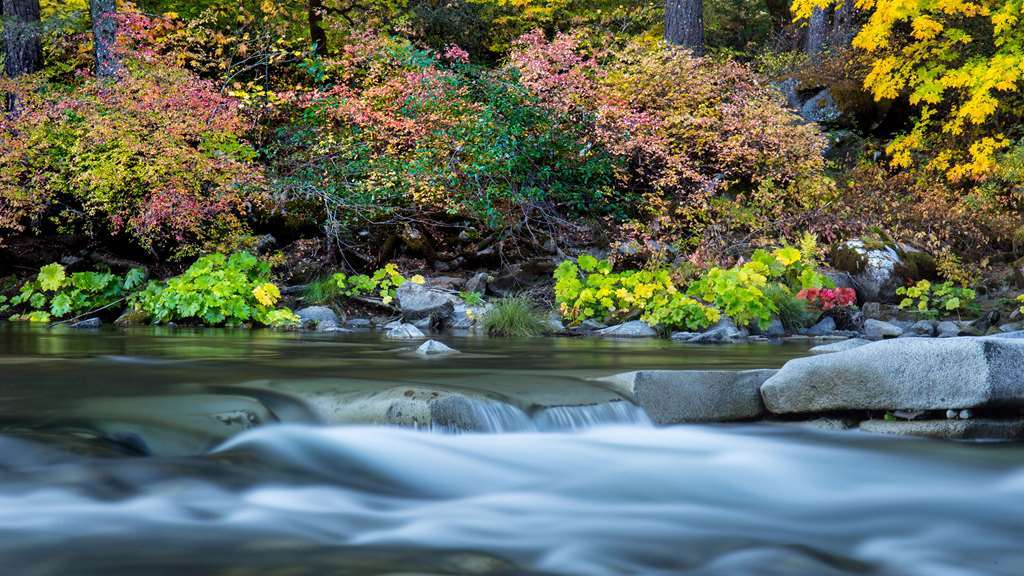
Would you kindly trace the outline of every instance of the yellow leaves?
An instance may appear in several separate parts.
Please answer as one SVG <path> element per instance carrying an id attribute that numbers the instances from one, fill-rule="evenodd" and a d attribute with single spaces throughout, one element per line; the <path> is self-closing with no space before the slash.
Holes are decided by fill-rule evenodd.
<path id="1" fill-rule="evenodd" d="M 415 284 L 421 285 L 425 284 L 425 279 L 422 275 L 418 274 L 417 274 L 408 279 L 410 280 L 409 281 Z"/>
<path id="2" fill-rule="evenodd" d="M 973 143 L 969 148 L 970 162 L 954 166 L 947 171 L 947 177 L 952 181 L 957 181 L 966 178 L 980 179 L 992 173 L 996 167 L 996 154 L 1009 146 L 1009 142 L 1002 134 L 998 134 L 994 137 L 985 137 Z"/>
<path id="3" fill-rule="evenodd" d="M 272 283 L 264 283 L 253 288 L 252 291 L 254 297 L 261 305 L 269 307 L 275 305 L 280 298 L 281 294 L 277 286 Z"/>
<path id="4" fill-rule="evenodd" d="M 921 16 L 914 19 L 912 23 L 912 36 L 918 40 L 929 40 L 938 36 L 944 28 L 942 24 L 928 16 Z"/>
<path id="5" fill-rule="evenodd" d="M 801 253 L 799 249 L 789 246 L 782 248 L 778 249 L 773 252 L 773 256 L 782 264 L 787 267 L 801 260 Z"/>

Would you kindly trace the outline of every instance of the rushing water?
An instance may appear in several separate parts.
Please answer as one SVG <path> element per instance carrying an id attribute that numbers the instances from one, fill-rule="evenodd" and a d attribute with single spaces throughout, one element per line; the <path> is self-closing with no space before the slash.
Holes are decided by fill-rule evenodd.
<path id="1" fill-rule="evenodd" d="M 704 348 L 656 342 L 446 340 L 464 353 L 443 359 L 420 359 L 400 345 L 358 335 L 333 338 L 252 333 L 70 332 L 0 326 L 0 557 L 4 574 L 23 576 L 223 575 L 234 576 L 481 574 L 950 575 L 1016 575 L 1024 572 L 1024 447 L 1012 444 L 958 444 L 817 431 L 786 425 L 652 427 L 628 404 L 587 379 L 636 368 L 776 366 L 805 349 L 767 346 Z M 299 393 L 315 399 L 327 389 L 361 398 L 365 391 L 389 390 L 396 384 L 447 393 L 453 390 L 481 395 L 470 405 L 493 423 L 489 434 L 447 434 L 410 429 L 327 424 L 280 398 Z M 242 401 L 268 408 L 276 420 L 205 435 L 197 414 L 229 414 Z M 152 446 L 173 447 L 175 453 L 139 457 L 126 431 Z"/>

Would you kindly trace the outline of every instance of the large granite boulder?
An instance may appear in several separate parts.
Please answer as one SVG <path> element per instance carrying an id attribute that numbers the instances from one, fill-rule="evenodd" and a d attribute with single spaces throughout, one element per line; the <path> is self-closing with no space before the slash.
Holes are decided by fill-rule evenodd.
<path id="1" fill-rule="evenodd" d="M 653 422 L 664 425 L 691 422 L 721 422 L 756 419 L 765 413 L 760 392 L 761 385 L 777 371 L 768 369 L 743 371 L 701 370 L 683 371 L 661 370 L 628 372 L 600 380 L 620 394 L 631 399 L 645 411 Z"/>
<path id="2" fill-rule="evenodd" d="M 402 284 L 396 291 L 395 300 L 405 322 L 414 323 L 418 320 L 428 319 L 434 322 L 446 321 L 452 316 L 455 304 L 459 302 L 457 297 L 446 292 L 409 281 Z"/>
<path id="3" fill-rule="evenodd" d="M 886 420 L 877 419 L 860 422 L 860 429 L 866 432 L 882 434 L 912 436 L 948 440 L 1013 440 L 1024 438 L 1024 420 L 1017 419 L 1009 420 L 978 419 L 960 420 Z"/>
<path id="4" fill-rule="evenodd" d="M 774 413 L 811 413 L 848 410 L 943 410 L 991 406 L 1024 405 L 1024 343 L 1010 339 L 982 338 L 960 338 L 938 339 L 911 338 L 880 341 L 846 351 L 792 360 L 764 383 L 761 390 L 767 409 Z"/>
<path id="5" fill-rule="evenodd" d="M 832 257 L 833 263 L 837 269 L 850 274 L 861 302 L 872 302 L 893 303 L 897 301 L 896 290 L 908 280 L 914 281 L 935 275 L 935 262 L 931 256 L 909 245 L 874 242 L 867 242 L 858 239 L 848 241 L 836 249 Z"/>

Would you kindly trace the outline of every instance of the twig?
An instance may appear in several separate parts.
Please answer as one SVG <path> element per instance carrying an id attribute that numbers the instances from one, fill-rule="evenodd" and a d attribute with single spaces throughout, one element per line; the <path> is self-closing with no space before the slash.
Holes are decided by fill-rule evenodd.
<path id="1" fill-rule="evenodd" d="M 122 298 L 106 305 L 83 313 L 75 317 L 53 323 L 48 327 L 52 328 L 59 325 L 69 323 L 104 310 L 109 308 L 117 304 L 125 301 L 128 297 L 122 297 Z"/>

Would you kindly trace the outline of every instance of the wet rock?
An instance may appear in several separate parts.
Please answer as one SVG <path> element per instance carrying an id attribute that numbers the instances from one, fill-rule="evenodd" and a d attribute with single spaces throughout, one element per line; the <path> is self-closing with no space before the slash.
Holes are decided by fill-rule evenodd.
<path id="1" fill-rule="evenodd" d="M 682 331 L 678 332 L 673 332 L 671 335 L 671 340 L 678 341 L 687 342 L 701 334 L 696 332 Z"/>
<path id="2" fill-rule="evenodd" d="M 545 323 L 548 332 L 554 334 L 560 334 L 566 332 L 566 328 L 560 316 L 557 312 L 551 312 L 547 317 Z"/>
<path id="3" fill-rule="evenodd" d="M 436 340 L 428 340 L 417 348 L 416 353 L 422 356 L 445 355 L 458 353 L 458 351 Z"/>
<path id="4" fill-rule="evenodd" d="M 603 323 L 596 320 L 591 319 L 587 319 L 580 323 L 578 328 L 583 331 L 588 332 L 599 331 L 607 327 L 607 325 Z"/>
<path id="5" fill-rule="evenodd" d="M 114 326 L 123 327 L 136 326 L 146 324 L 149 319 L 148 314 L 140 310 L 125 310 L 114 322 Z"/>
<path id="6" fill-rule="evenodd" d="M 345 322 L 345 327 L 350 329 L 367 330 L 373 328 L 373 323 L 370 319 L 358 318 L 350 319 Z"/>
<path id="7" fill-rule="evenodd" d="M 760 391 L 761 386 L 776 370 L 722 371 L 679 371 L 657 370 L 630 372 L 601 379 L 615 391 L 632 400 L 646 412 L 653 422 L 664 425 L 691 422 L 721 422 L 756 419 L 765 413 Z"/>
<path id="8" fill-rule="evenodd" d="M 978 319 L 972 321 L 965 326 L 961 326 L 960 335 L 979 336 L 984 336 L 988 334 L 990 328 L 997 324 L 1000 318 L 1000 313 L 996 310 L 991 310 Z"/>
<path id="9" fill-rule="evenodd" d="M 425 317 L 409 322 L 415 327 L 422 331 L 429 331 L 434 327 L 435 323 L 433 318 L 429 317 Z"/>
<path id="10" fill-rule="evenodd" d="M 973 408 L 989 406 L 1024 405 L 1024 381 L 1019 377 L 1024 371 L 1024 342 L 991 338 L 922 339 L 924 338 L 879 341 L 847 351 L 791 360 L 761 387 L 767 408 L 774 413 L 811 413 L 852 410 L 937 410 Z"/>
<path id="11" fill-rule="evenodd" d="M 97 329 L 101 327 L 103 323 L 100 318 L 90 318 L 70 324 L 70 327 L 76 329 Z"/>
<path id="12" fill-rule="evenodd" d="M 956 323 L 948 320 L 939 322 L 936 326 L 936 335 L 940 338 L 950 338 L 960 336 L 960 326 Z"/>
<path id="13" fill-rule="evenodd" d="M 424 333 L 414 325 L 405 323 L 401 323 L 388 329 L 385 335 L 387 338 L 396 339 L 419 339 L 425 337 Z"/>
<path id="14" fill-rule="evenodd" d="M 883 420 L 870 420 L 860 423 L 860 430 L 872 433 L 922 437 L 928 438 L 952 440 L 1013 440 L 1024 438 L 1024 420 L 1001 420 L 983 419 L 961 420 L 938 420 L 891 421 Z"/>
<path id="15" fill-rule="evenodd" d="M 307 329 L 320 330 L 327 330 L 338 327 L 339 321 L 337 314 L 331 309 L 325 306 L 311 306 L 297 310 L 296 313 L 299 317 L 302 326 Z"/>
<path id="16" fill-rule="evenodd" d="M 897 338 L 903 334 L 903 329 L 893 324 L 878 320 L 870 319 L 865 322 L 865 336 L 870 340 L 880 340 L 888 338 Z"/>
<path id="17" fill-rule="evenodd" d="M 770 339 L 785 337 L 786 332 L 785 328 L 781 321 L 778 317 L 773 316 L 767 328 L 766 327 L 763 331 L 756 322 L 752 322 L 748 328 L 748 332 L 754 336 L 763 336 Z"/>
<path id="18" fill-rule="evenodd" d="M 837 327 L 835 321 L 832 317 L 827 316 L 810 328 L 806 329 L 803 333 L 809 336 L 824 336 L 830 334 L 835 331 Z"/>
<path id="19" fill-rule="evenodd" d="M 490 309 L 491 305 L 473 306 L 468 306 L 460 302 L 454 306 L 452 315 L 448 321 L 448 327 L 455 329 L 463 330 L 470 329 L 477 325 Z"/>
<path id="20" fill-rule="evenodd" d="M 687 340 L 688 343 L 697 344 L 706 344 L 731 343 L 745 340 L 748 335 L 746 331 L 738 328 L 729 318 L 723 317 L 714 327 Z"/>
<path id="21" fill-rule="evenodd" d="M 444 321 L 451 317 L 455 304 L 459 302 L 458 298 L 451 294 L 408 281 L 402 284 L 397 290 L 395 300 L 404 320 L 410 322 L 426 318 L 436 322 Z"/>
<path id="22" fill-rule="evenodd" d="M 644 338 L 657 336 L 657 331 L 655 330 L 645 322 L 638 320 L 634 320 L 600 330 L 596 333 L 601 337 L 624 338 Z"/>
<path id="23" fill-rule="evenodd" d="M 857 337 L 837 342 L 816 346 L 810 349 L 811 354 L 827 354 L 831 353 L 842 352 L 872 343 L 868 340 Z"/>
<path id="24" fill-rule="evenodd" d="M 932 320 L 920 320 L 909 327 L 907 331 L 908 333 L 924 337 L 934 337 L 937 333 L 937 322 Z"/>

